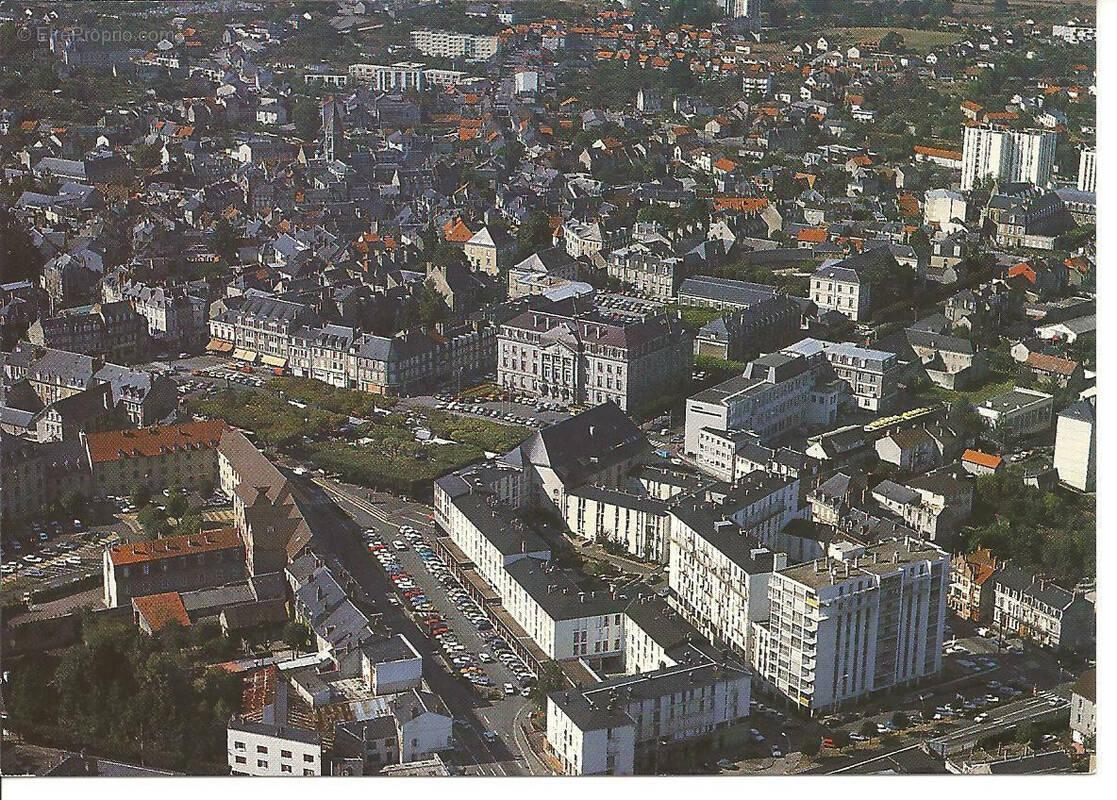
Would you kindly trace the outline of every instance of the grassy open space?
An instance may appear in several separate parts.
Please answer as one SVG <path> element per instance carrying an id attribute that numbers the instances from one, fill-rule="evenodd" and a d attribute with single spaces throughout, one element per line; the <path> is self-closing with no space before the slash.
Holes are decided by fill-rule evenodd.
<path id="1" fill-rule="evenodd" d="M 186 405 L 189 413 L 226 420 L 230 425 L 254 432 L 257 445 L 282 447 L 298 440 L 305 435 L 327 434 L 339 430 L 346 422 L 348 415 L 310 406 L 299 408 L 291 405 L 271 390 L 227 389 L 209 397 L 190 399 Z"/>
<path id="2" fill-rule="evenodd" d="M 898 27 L 835 27 L 824 30 L 827 38 L 836 39 L 838 44 L 844 47 L 851 46 L 859 41 L 867 39 L 880 39 L 891 31 L 903 37 L 905 47 L 923 53 L 931 49 L 954 43 L 961 39 L 962 35 L 957 32 L 937 30 L 926 30 Z"/>
<path id="3" fill-rule="evenodd" d="M 286 376 L 272 378 L 268 383 L 269 389 L 285 397 L 309 404 L 331 412 L 365 418 L 370 417 L 377 408 L 392 408 L 396 403 L 395 399 L 356 390 L 338 388 L 313 379 Z"/>
<path id="4" fill-rule="evenodd" d="M 419 410 L 420 425 L 428 427 L 435 438 L 450 440 L 451 444 L 417 441 L 403 414 L 375 415 L 371 413 L 384 399 L 358 392 L 330 387 L 313 381 L 285 378 L 270 382 L 266 390 L 232 389 L 187 402 L 190 413 L 224 419 L 233 426 L 252 431 L 257 445 L 275 447 L 318 468 L 338 474 L 355 484 L 416 497 L 428 497 L 434 478 L 484 458 L 486 452 L 506 452 L 533 432 L 528 428 L 477 418 L 460 416 L 436 409 Z M 368 422 L 340 437 L 350 415 L 369 418 Z M 296 398 L 307 407 L 301 408 L 287 401 Z M 284 398 L 274 391 L 282 385 Z"/>
<path id="5" fill-rule="evenodd" d="M 1010 391 L 1017 384 L 1013 377 L 1005 378 L 995 374 L 992 378 L 979 386 L 959 391 L 954 391 L 931 385 L 917 392 L 917 396 L 928 401 L 940 401 L 948 403 L 961 399 L 965 400 L 975 406 L 994 396 Z"/>

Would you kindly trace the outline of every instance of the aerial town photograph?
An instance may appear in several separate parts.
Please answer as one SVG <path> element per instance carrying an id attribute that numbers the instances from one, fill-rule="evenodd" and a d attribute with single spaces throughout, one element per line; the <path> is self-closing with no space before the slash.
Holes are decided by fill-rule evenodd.
<path id="1" fill-rule="evenodd" d="M 927 786 L 866 780 L 865 776 L 1093 775 L 1097 770 L 1097 24 L 1107 0 L 576 0 L 0 0 L 0 774 L 11 797 L 153 797 L 187 776 L 186 791 L 234 796 L 228 777 L 414 777 L 423 797 L 432 777 L 475 777 L 469 797 L 520 797 L 562 776 L 665 776 L 654 787 L 740 794 L 778 776 L 829 776 L 815 791 Z M 1093 793 L 1097 778 L 1033 781 L 1033 791 Z M 378 784 L 334 781 L 330 791 L 365 792 Z"/>

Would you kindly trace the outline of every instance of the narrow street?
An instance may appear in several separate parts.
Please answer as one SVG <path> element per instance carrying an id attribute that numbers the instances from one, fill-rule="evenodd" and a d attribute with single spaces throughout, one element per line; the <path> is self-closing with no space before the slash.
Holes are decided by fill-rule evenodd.
<path id="1" fill-rule="evenodd" d="M 336 558 L 343 569 L 342 577 L 348 574 L 383 614 L 385 623 L 393 630 L 404 633 L 424 657 L 424 677 L 432 690 L 442 698 L 455 720 L 455 737 L 467 774 L 498 775 L 551 774 L 527 745 L 522 732 L 518 728 L 534 705 L 517 694 L 494 702 L 480 698 L 469 683 L 448 671 L 440 652 L 402 608 L 389 604 L 387 598 L 393 594 L 391 583 L 379 563 L 372 558 L 360 536 L 363 530 L 374 529 L 386 543 L 398 538 L 398 526 L 408 524 L 430 537 L 433 533 L 430 507 L 376 492 L 370 502 L 368 491 L 317 478 L 299 478 L 314 503 L 313 513 L 321 516 L 314 530 L 319 531 L 319 547 L 323 556 Z M 449 620 L 456 635 L 475 654 L 485 647 L 475 628 L 450 603 L 445 590 L 426 569 L 411 548 L 395 554 L 435 607 Z M 485 664 L 495 687 L 515 680 L 502 664 Z M 490 743 L 482 734 L 491 730 L 497 737 Z"/>

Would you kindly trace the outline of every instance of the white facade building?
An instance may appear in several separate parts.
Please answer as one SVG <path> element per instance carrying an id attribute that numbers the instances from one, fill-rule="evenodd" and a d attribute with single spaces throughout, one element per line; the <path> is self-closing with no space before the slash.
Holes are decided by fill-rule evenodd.
<path id="1" fill-rule="evenodd" d="M 949 189 L 937 188 L 926 191 L 924 199 L 924 225 L 937 225 L 943 233 L 949 235 L 963 228 L 967 213 L 967 203 L 964 196 L 960 193 Z"/>
<path id="2" fill-rule="evenodd" d="M 1071 405 L 1058 414 L 1054 456 L 1054 466 L 1058 473 L 1060 481 L 1081 491 L 1094 492 L 1096 485 L 1097 430 L 1095 408 L 1091 402 L 1083 400 Z"/>
<path id="3" fill-rule="evenodd" d="M 714 738 L 728 726 L 744 722 L 748 718 L 752 676 L 746 671 L 705 659 L 699 665 L 671 667 L 653 672 L 613 679 L 589 688 L 555 692 L 548 696 L 546 746 L 566 775 L 630 775 L 638 771 L 652 770 L 675 748 L 702 737 Z"/>
<path id="4" fill-rule="evenodd" d="M 1080 152 L 1080 157 L 1077 183 L 1077 187 L 1080 191 L 1091 192 L 1096 192 L 1097 184 L 1097 155 L 1096 148 L 1092 147 L 1084 147 Z"/>
<path id="5" fill-rule="evenodd" d="M 786 555 L 751 545 L 756 528 L 771 528 L 771 539 L 794 514 L 798 484 L 767 478 L 751 503 L 740 511 L 739 517 L 754 521 L 753 525 L 740 525 L 732 518 L 720 519 L 707 509 L 697 504 L 680 503 L 671 510 L 671 543 L 668 570 L 671 606 L 700 632 L 716 643 L 730 647 L 746 658 L 750 652 L 753 624 L 768 617 L 768 581 L 774 571 L 787 565 Z"/>
<path id="6" fill-rule="evenodd" d="M 412 31 L 410 35 L 410 45 L 428 57 L 463 58 L 470 60 L 481 61 L 490 59 L 495 55 L 499 46 L 498 36 L 466 33 L 424 28 Z"/>
<path id="7" fill-rule="evenodd" d="M 984 179 L 1013 182 L 1024 182 L 1043 187 L 1049 183 L 1054 163 L 1057 134 L 1052 131 L 1030 130 L 1011 130 L 989 125 L 968 125 L 963 130 L 963 160 L 960 186 L 963 191 L 969 191 Z"/>
<path id="8" fill-rule="evenodd" d="M 227 730 L 228 764 L 233 775 L 269 776 L 322 776 L 322 746 L 319 736 L 311 731 L 235 719 L 229 722 Z"/>
<path id="9" fill-rule="evenodd" d="M 776 572 L 769 582 L 770 620 L 756 625 L 752 662 L 758 674 L 792 703 L 813 714 L 936 674 L 941 668 L 943 632 L 950 573 L 948 554 L 931 544 L 909 539 L 884 541 L 873 545 L 842 547 L 841 558 L 826 557 Z"/>

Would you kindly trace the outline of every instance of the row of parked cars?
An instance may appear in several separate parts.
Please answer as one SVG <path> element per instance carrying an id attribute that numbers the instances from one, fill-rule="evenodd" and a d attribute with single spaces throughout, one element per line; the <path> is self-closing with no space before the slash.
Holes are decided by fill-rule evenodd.
<path id="1" fill-rule="evenodd" d="M 486 407 L 480 404 L 455 401 L 439 401 L 436 407 L 442 410 L 447 410 L 473 414 L 524 426 L 538 426 L 542 424 L 537 420 L 508 412 L 502 412 L 498 409 Z"/>
<path id="2" fill-rule="evenodd" d="M 67 525 L 57 521 L 46 523 L 37 521 L 32 523 L 32 536 L 28 549 L 32 550 L 38 545 L 38 552 L 28 552 L 18 558 L 0 564 L 0 574 L 11 575 L 24 568 L 24 576 L 36 579 L 46 577 L 46 573 L 38 566 L 61 555 L 60 563 L 70 566 L 80 566 L 82 562 L 81 558 L 71 552 L 80 548 L 78 543 L 70 541 L 53 544 L 49 543 L 52 538 L 66 533 L 67 529 L 75 533 L 83 533 L 86 529 L 80 520 L 76 519 Z M 19 540 L 13 540 L 4 546 L 6 552 L 20 553 L 25 548 Z"/>

